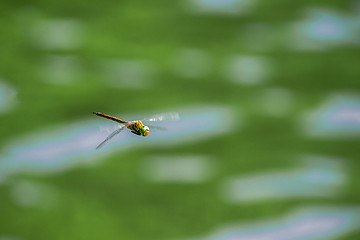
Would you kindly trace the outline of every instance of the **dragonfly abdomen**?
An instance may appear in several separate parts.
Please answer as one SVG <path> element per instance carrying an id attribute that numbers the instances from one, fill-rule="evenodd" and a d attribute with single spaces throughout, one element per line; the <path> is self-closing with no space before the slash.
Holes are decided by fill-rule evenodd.
<path id="1" fill-rule="evenodd" d="M 93 112 L 93 114 L 109 119 L 115 121 L 119 123 L 128 123 L 128 121 L 123 120 L 110 115 L 99 112 Z"/>

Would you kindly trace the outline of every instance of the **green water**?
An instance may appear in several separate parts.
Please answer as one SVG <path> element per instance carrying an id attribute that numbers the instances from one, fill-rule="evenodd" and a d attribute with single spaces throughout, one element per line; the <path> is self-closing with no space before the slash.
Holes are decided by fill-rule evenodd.
<path id="1" fill-rule="evenodd" d="M 315 137 L 303 130 L 306 113 L 320 108 L 337 94 L 356 95 L 360 87 L 359 48 L 359 4 L 355 1 L 307 1 L 291 2 L 283 0 L 259 1 L 243 13 L 231 14 L 221 12 L 203 13 L 184 1 L 62 1 L 54 2 L 42 0 L 30 2 L 3 1 L 0 5 L 0 80 L 10 88 L 0 92 L 0 102 L 9 101 L 7 110 L 0 109 L 0 163 L 5 160 L 11 145 L 27 136 L 95 117 L 93 111 L 123 115 L 123 113 L 139 116 L 166 111 L 176 111 L 201 106 L 224 106 L 231 109 L 233 120 L 229 128 L 227 120 L 215 127 L 227 129 L 222 132 L 192 141 L 164 146 L 160 144 L 141 146 L 118 151 L 113 148 L 95 160 L 73 159 L 87 162 L 62 171 L 30 172 L 26 169 L 0 182 L 0 239 L 112 239 L 141 240 L 184 239 L 208 234 L 224 225 L 239 223 L 255 223 L 264 219 L 278 219 L 301 207 L 314 206 L 346 207 L 359 205 L 360 195 L 358 190 L 360 178 L 358 121 L 354 126 L 354 136 L 340 138 L 335 135 Z M 345 179 L 331 197 L 308 197 L 286 198 L 230 203 L 224 199 L 219 188 L 231 177 L 253 176 L 270 171 L 288 172 L 299 167 L 301 157 L 309 155 L 322 156 L 338 159 L 342 167 L 339 171 Z M 183 158 L 200 155 L 211 162 L 211 174 L 200 181 L 150 181 L 140 171 L 149 159 L 158 157 Z M 316 22 L 324 19 L 330 21 L 330 27 L 325 23 L 313 31 L 324 31 L 323 35 L 309 35 L 313 26 L 305 21 Z M 359 231 L 351 231 L 335 239 L 360 239 Z M 301 32 L 303 22 L 310 32 Z M 348 105 L 358 104 L 356 100 Z"/>

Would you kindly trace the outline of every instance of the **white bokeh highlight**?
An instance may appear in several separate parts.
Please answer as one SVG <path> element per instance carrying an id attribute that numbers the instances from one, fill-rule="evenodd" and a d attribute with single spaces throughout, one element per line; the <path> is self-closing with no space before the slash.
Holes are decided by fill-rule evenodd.
<path id="1" fill-rule="evenodd" d="M 271 76 L 273 69 L 273 67 L 270 60 L 265 57 L 261 56 L 246 56 L 238 55 L 240 56 L 235 56 L 229 59 L 226 64 L 225 69 L 225 75 L 230 81 L 240 85 L 246 85 L 250 86 L 254 85 L 258 85 L 268 81 Z"/>
<path id="2" fill-rule="evenodd" d="M 214 170 L 213 163 L 209 157 L 198 155 L 181 155 L 179 156 L 154 156 L 149 158 L 143 163 L 141 171 L 142 176 L 147 180 L 151 182 L 169 182 L 190 183 L 194 183 L 206 181 L 212 177 Z"/>

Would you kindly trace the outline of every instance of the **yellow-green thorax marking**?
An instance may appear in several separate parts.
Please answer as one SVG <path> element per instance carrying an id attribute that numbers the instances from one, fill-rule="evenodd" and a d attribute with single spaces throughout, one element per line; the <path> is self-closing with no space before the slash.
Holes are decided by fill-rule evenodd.
<path id="1" fill-rule="evenodd" d="M 149 127 L 145 126 L 141 121 L 138 121 L 128 126 L 127 128 L 131 130 L 131 132 L 138 135 L 147 136 L 150 132 L 150 131 Z"/>

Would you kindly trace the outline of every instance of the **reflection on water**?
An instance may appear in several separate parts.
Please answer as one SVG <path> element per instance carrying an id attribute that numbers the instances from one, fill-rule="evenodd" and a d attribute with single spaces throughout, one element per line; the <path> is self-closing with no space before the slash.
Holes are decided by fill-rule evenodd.
<path id="1" fill-rule="evenodd" d="M 188 0 L 190 10 L 198 13 L 215 14 L 222 14 L 220 15 L 227 14 L 236 15 L 248 13 L 251 9 L 253 6 L 255 1 L 247 0 Z"/>
<path id="2" fill-rule="evenodd" d="M 17 91 L 12 87 L 0 79 L 0 113 L 3 112 L 5 112 L 11 109 L 15 103 Z"/>
<path id="3" fill-rule="evenodd" d="M 180 112 L 181 121 L 171 122 L 162 122 L 161 125 L 169 129 L 166 132 L 153 130 L 147 138 L 135 136 L 127 130 L 118 135 L 99 151 L 94 150 L 101 141 L 107 137 L 108 133 L 99 131 L 99 128 L 105 123 L 111 126 L 108 121 L 101 120 L 83 121 L 55 128 L 33 135 L 25 137 L 14 143 L 10 143 L 3 153 L 0 158 L 0 179 L 12 174 L 20 172 L 42 172 L 46 173 L 66 169 L 86 162 L 100 159 L 105 154 L 122 149 L 140 145 L 147 146 L 165 147 L 175 143 L 177 144 L 192 142 L 229 131 L 230 127 L 235 120 L 232 112 L 229 108 L 205 106 L 192 109 L 187 109 Z M 223 125 L 224 121 L 230 123 L 227 125 Z"/>
<path id="4" fill-rule="evenodd" d="M 154 182 L 182 182 L 189 183 L 200 182 L 208 180 L 211 176 L 214 170 L 213 166 L 213 162 L 208 157 L 199 155 L 189 155 L 187 156 L 155 156 L 148 159 L 142 166 L 142 175 L 148 180 Z"/>
<path id="5" fill-rule="evenodd" d="M 11 191 L 11 195 L 13 200 L 18 206 L 27 207 L 34 207 L 44 209 L 46 209 L 53 206 L 56 200 L 56 194 L 53 188 L 43 183 L 37 182 L 33 182 L 25 180 L 22 180 L 11 183 L 12 188 Z"/>
<path id="6" fill-rule="evenodd" d="M 72 84 L 80 79 L 83 73 L 82 62 L 80 58 L 72 56 L 49 55 L 43 60 L 43 64 L 41 70 L 41 74 L 43 78 L 47 83 L 58 84 L 62 85 L 63 84 L 68 85 Z"/>
<path id="7" fill-rule="evenodd" d="M 306 114 L 302 123 L 302 127 L 301 131 L 309 136 L 314 137 L 342 137 L 340 138 L 358 137 L 360 134 L 360 96 L 356 95 L 338 95 L 330 97 L 323 105 L 316 109 Z"/>
<path id="8" fill-rule="evenodd" d="M 125 88 L 145 88 L 151 85 L 155 77 L 155 69 L 152 62 L 143 60 L 136 60 L 114 59 L 108 59 L 101 62 L 101 66 L 105 81 L 107 83 L 112 87 Z"/>
<path id="9" fill-rule="evenodd" d="M 31 31 L 30 36 L 36 46 L 43 49 L 62 50 L 70 50 L 78 48 L 83 43 L 85 38 L 84 29 L 83 23 L 78 20 L 72 19 L 49 19 L 47 20 L 36 21 Z"/>
<path id="10" fill-rule="evenodd" d="M 222 197 L 229 202 L 244 202 L 263 201 L 271 199 L 284 199 L 293 198 L 316 197 L 333 197 L 338 195 L 345 183 L 346 174 L 343 169 L 342 163 L 340 160 L 317 157 L 307 157 L 304 166 L 294 170 L 266 172 L 254 174 L 247 177 L 232 178 L 224 182 L 221 191 Z"/>
<path id="11" fill-rule="evenodd" d="M 228 67 L 226 74 L 229 80 L 239 84 L 250 85 L 255 85 L 260 84 L 264 82 L 269 79 L 273 67 L 271 66 L 270 62 L 267 58 L 263 57 L 253 56 L 238 56 L 231 58 L 229 62 Z"/>
<path id="12" fill-rule="evenodd" d="M 295 33 L 293 37 L 294 48 L 305 50 L 323 50 L 333 46 L 344 44 L 358 43 L 360 25 L 357 17 L 341 13 L 336 10 L 316 9 L 309 9 L 305 17 L 294 25 Z"/>
<path id="13" fill-rule="evenodd" d="M 207 76 L 212 69 L 211 63 L 212 61 L 211 57 L 208 52 L 200 49 L 181 49 L 175 54 L 174 59 L 174 69 L 176 73 L 185 78 L 194 79 L 203 77 Z"/>
<path id="14" fill-rule="evenodd" d="M 271 220 L 266 220 L 250 224 L 244 223 L 238 224 L 234 224 L 230 226 L 221 227 L 213 233 L 203 237 L 191 238 L 186 240 L 295 240 L 323 240 L 336 239 L 352 231 L 359 229 L 360 225 L 360 207 L 313 207 L 311 208 L 304 208 L 294 212 L 285 217 Z"/>

